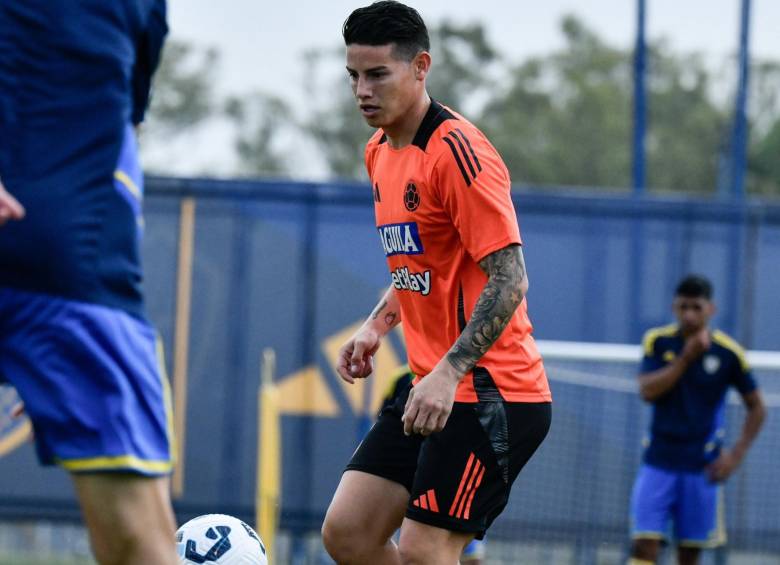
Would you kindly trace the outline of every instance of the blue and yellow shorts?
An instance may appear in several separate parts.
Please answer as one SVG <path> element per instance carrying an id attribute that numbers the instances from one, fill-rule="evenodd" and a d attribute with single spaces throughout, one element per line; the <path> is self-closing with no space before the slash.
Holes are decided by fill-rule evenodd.
<path id="1" fill-rule="evenodd" d="M 41 463 L 47 465 L 57 464 L 72 472 L 105 472 L 120 471 L 152 476 L 168 474 L 172 469 L 174 448 L 170 389 L 162 362 L 162 350 L 154 330 L 148 323 L 117 309 L 4 287 L 0 289 L 0 372 L 17 390 L 33 425 L 36 449 Z"/>
<path id="2" fill-rule="evenodd" d="M 633 489 L 631 503 L 632 535 L 633 539 L 655 539 L 666 541 L 672 536 L 680 547 L 704 548 L 716 547 L 726 542 L 726 536 L 724 523 L 723 496 L 722 484 L 710 482 L 705 471 L 695 472 L 662 469 L 644 463 L 640 468 Z"/>

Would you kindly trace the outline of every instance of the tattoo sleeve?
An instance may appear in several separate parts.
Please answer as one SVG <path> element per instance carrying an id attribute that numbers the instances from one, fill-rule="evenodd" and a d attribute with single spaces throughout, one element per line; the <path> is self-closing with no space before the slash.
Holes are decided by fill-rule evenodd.
<path id="1" fill-rule="evenodd" d="M 478 299 L 468 323 L 458 339 L 447 354 L 447 359 L 454 368 L 464 374 L 472 370 L 480 359 L 499 337 L 523 299 L 523 284 L 526 274 L 521 248 L 517 245 L 511 245 L 487 256 L 478 264 L 488 276 L 488 280 Z"/>

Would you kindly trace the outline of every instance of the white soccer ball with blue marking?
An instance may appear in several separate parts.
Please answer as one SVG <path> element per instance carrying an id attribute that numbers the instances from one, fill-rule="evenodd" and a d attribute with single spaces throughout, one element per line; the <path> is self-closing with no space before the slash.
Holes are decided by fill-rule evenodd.
<path id="1" fill-rule="evenodd" d="M 209 514 L 192 519 L 180 527 L 176 534 L 177 550 L 181 565 L 197 564 L 202 565 L 267 565 L 268 561 L 264 544 L 255 531 L 249 526 L 237 518 L 222 514 Z"/>

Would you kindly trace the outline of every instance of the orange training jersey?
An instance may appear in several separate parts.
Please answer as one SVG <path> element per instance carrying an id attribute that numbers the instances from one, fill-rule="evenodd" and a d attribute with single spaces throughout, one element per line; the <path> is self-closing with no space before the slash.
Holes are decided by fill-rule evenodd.
<path id="1" fill-rule="evenodd" d="M 410 368 L 423 378 L 446 354 L 462 332 L 487 281 L 487 277 L 478 264 L 484 257 L 509 245 L 521 243 L 516 216 L 511 200 L 509 174 L 496 150 L 475 125 L 433 100 L 412 142 L 401 149 L 392 149 L 381 129 L 372 137 L 366 148 L 366 164 L 373 188 L 377 228 L 390 271 L 392 283 L 399 298 Z M 496 388 L 504 400 L 512 402 L 542 402 L 552 400 L 541 358 L 531 334 L 532 329 L 524 299 L 499 338 L 460 384 L 456 393 L 456 401 L 469 402 L 496 397 Z"/>

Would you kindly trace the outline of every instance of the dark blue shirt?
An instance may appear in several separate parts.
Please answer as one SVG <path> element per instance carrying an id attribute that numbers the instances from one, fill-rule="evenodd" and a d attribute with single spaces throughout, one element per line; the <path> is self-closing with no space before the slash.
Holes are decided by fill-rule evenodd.
<path id="1" fill-rule="evenodd" d="M 128 204 L 127 190 L 133 190 L 137 199 L 140 195 L 141 177 L 133 178 L 134 139 L 128 137 L 131 124 L 141 122 L 147 105 L 151 75 L 156 68 L 166 30 L 165 0 L 12 0 L 0 2 L 0 180 L 27 210 L 26 219 L 0 227 L 0 284 L 114 307 L 142 316 L 137 209 Z M 119 170 L 120 153 L 130 160 Z"/>
<path id="2" fill-rule="evenodd" d="M 699 471 L 719 456 L 725 433 L 724 427 L 726 394 L 731 385 L 744 395 L 756 389 L 756 383 L 752 376 L 743 350 L 734 340 L 718 329 L 711 333 L 711 346 L 699 359 L 690 365 L 674 387 L 654 402 L 649 444 L 644 456 L 646 463 L 668 469 Z M 684 340 L 676 324 L 648 331 L 643 341 L 644 353 L 640 373 L 652 372 L 672 362 L 683 350 Z"/>

